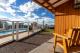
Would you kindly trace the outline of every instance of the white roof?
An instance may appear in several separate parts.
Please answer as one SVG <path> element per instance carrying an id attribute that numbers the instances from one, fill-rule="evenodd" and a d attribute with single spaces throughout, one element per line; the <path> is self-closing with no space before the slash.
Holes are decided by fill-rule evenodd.
<path id="1" fill-rule="evenodd" d="M 10 19 L 1 17 L 0 20 L 3 21 L 8 21 Z"/>
<path id="2" fill-rule="evenodd" d="M 26 20 L 22 18 L 6 18 L 0 17 L 0 20 L 3 21 L 9 21 L 20 22 L 24 22 Z"/>

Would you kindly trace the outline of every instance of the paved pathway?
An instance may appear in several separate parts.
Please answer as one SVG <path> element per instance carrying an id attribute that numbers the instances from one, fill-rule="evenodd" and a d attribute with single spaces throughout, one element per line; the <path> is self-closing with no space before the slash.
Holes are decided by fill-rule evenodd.
<path id="1" fill-rule="evenodd" d="M 53 38 L 51 39 L 38 47 L 29 52 L 30 53 L 53 53 Z M 63 50 L 59 47 L 57 46 L 56 50 L 57 52 L 55 53 L 63 53 Z"/>
<path id="2" fill-rule="evenodd" d="M 28 53 L 39 46 L 53 37 L 52 34 L 46 33 L 39 33 L 29 38 L 16 42 L 11 43 L 6 45 L 7 46 L 0 47 L 0 53 Z"/>

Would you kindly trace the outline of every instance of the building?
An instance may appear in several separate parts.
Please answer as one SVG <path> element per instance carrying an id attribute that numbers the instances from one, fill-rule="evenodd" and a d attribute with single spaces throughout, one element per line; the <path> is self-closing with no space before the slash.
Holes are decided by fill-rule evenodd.
<path id="1" fill-rule="evenodd" d="M 78 4 L 80 4 L 80 0 L 34 0 L 35 2 L 47 9 L 52 12 L 55 16 L 55 32 L 59 34 L 65 34 L 66 32 L 66 30 L 67 32 L 69 28 L 76 27 L 80 27 L 80 8 L 79 10 L 80 5 Z"/>

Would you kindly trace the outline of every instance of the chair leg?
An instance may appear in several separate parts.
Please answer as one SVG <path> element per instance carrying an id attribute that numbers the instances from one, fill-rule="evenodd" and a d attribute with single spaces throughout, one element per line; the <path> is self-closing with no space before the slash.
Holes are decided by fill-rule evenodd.
<path id="1" fill-rule="evenodd" d="M 67 42 L 64 38 L 63 43 L 64 49 L 64 53 L 68 53 L 68 49 Z"/>
<path id="2" fill-rule="evenodd" d="M 64 53 L 68 53 L 67 49 L 65 47 L 64 49 Z"/>
<path id="3" fill-rule="evenodd" d="M 54 46 L 54 53 L 55 53 L 56 46 Z"/>
<path id="4" fill-rule="evenodd" d="M 54 53 L 55 53 L 56 45 L 57 36 L 55 34 L 54 41 Z"/>

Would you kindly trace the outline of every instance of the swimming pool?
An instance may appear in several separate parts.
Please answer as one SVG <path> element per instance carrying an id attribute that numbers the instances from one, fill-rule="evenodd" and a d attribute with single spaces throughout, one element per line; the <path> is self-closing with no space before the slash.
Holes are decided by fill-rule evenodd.
<path id="1" fill-rule="evenodd" d="M 5 35 L 12 34 L 13 31 L 14 31 L 15 34 L 16 32 L 16 30 L 4 30 L 5 31 L 0 31 L 0 36 Z M 25 29 L 19 29 L 19 32 L 24 32 L 28 30 Z"/>

